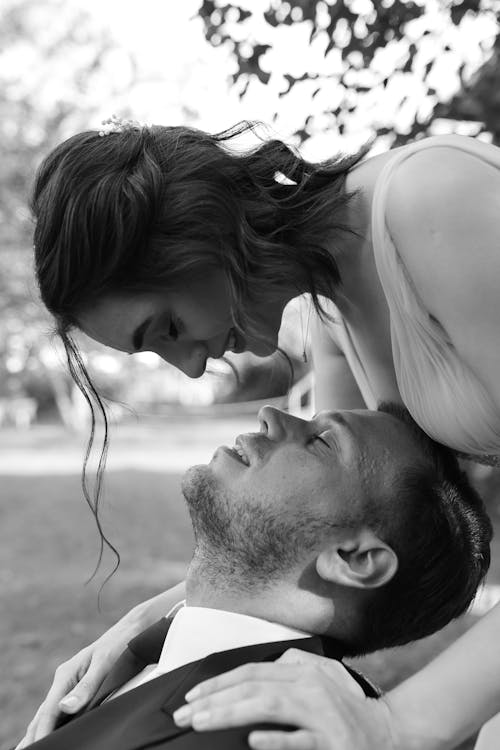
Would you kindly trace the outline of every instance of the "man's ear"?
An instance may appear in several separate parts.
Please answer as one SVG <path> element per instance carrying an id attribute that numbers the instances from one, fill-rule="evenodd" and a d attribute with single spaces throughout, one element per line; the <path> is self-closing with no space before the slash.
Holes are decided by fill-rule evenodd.
<path id="1" fill-rule="evenodd" d="M 344 539 L 333 541 L 321 551 L 316 560 L 316 569 L 319 576 L 324 580 L 345 586 L 368 589 L 383 586 L 393 578 L 398 568 L 398 559 L 396 554 L 390 546 L 384 542 L 371 530 L 363 527 Z"/>

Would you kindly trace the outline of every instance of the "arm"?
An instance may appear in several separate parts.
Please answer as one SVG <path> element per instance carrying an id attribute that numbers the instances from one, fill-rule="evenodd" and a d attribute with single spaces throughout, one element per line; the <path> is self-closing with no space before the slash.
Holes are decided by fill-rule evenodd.
<path id="1" fill-rule="evenodd" d="M 386 699 L 393 719 L 397 750 L 448 750 L 469 736 L 496 713 L 500 710 L 500 643 L 498 635 L 500 631 L 500 604 L 426 667 L 387 694 Z"/>
<path id="2" fill-rule="evenodd" d="M 165 615 L 177 603 L 185 598 L 185 585 L 184 581 L 170 589 L 136 606 L 93 643 L 81 650 L 70 659 L 57 667 L 51 687 L 27 729 L 26 734 L 18 746 L 17 750 L 30 744 L 51 732 L 61 711 L 71 714 L 75 713 L 85 706 L 94 695 L 109 671 L 131 639 Z"/>
<path id="3" fill-rule="evenodd" d="M 327 329 L 328 322 L 324 323 L 316 317 L 312 325 L 311 336 L 312 354 L 315 378 L 315 411 L 327 409 L 341 408 L 352 409 L 365 407 L 363 399 L 342 350 L 334 341 Z"/>
<path id="4" fill-rule="evenodd" d="M 138 605 L 128 612 L 119 622 L 127 624 L 131 630 L 133 637 L 140 632 L 167 614 L 177 603 L 185 598 L 185 584 L 184 581 Z"/>

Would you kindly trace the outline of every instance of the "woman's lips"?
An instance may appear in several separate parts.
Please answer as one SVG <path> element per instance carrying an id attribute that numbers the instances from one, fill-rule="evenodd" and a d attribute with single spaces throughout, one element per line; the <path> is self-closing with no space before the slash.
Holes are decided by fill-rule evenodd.
<path id="1" fill-rule="evenodd" d="M 230 328 L 228 333 L 225 342 L 221 344 L 219 349 L 215 351 L 213 350 L 209 352 L 208 356 L 213 359 L 220 359 L 229 351 L 236 353 L 240 353 L 246 350 L 246 342 L 242 335 L 237 332 L 234 328 Z"/>
<path id="2" fill-rule="evenodd" d="M 225 351 L 230 351 L 234 353 L 240 353 L 244 351 L 246 346 L 245 341 L 242 335 L 238 332 L 232 327 L 229 332 L 225 347 Z"/>

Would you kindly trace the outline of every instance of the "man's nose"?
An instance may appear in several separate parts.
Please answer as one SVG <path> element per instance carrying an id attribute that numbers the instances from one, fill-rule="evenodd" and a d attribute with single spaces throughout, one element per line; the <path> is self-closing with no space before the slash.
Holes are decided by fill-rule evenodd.
<path id="1" fill-rule="evenodd" d="M 258 417 L 262 432 L 271 440 L 279 441 L 291 438 L 300 438 L 304 433 L 304 428 L 306 424 L 302 419 L 293 416 L 274 407 L 268 406 L 264 406 L 259 410 Z"/>

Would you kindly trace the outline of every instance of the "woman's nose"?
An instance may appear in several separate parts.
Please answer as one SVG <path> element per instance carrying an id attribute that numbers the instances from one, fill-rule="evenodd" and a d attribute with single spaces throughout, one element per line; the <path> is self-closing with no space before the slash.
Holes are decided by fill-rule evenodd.
<path id="1" fill-rule="evenodd" d="M 201 342 L 197 342 L 190 344 L 176 344 L 175 351 L 171 350 L 159 353 L 164 360 L 168 362 L 191 378 L 198 378 L 204 374 L 206 367 L 208 352 L 206 345 Z"/>

